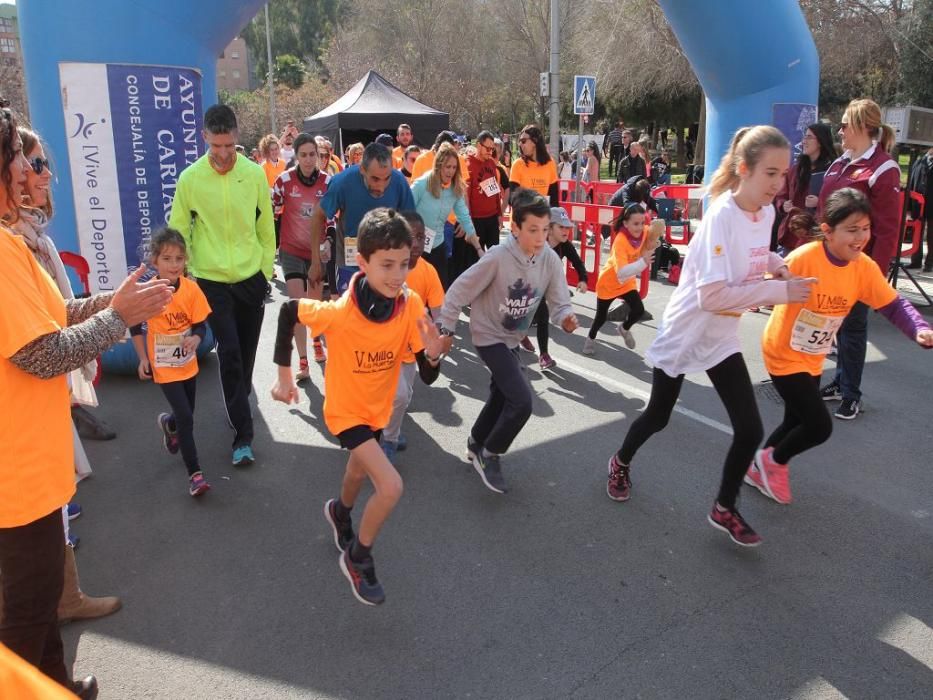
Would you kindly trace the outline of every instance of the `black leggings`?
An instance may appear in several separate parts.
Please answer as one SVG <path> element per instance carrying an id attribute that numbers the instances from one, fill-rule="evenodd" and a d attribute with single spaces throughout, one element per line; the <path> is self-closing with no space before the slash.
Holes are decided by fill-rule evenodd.
<path id="1" fill-rule="evenodd" d="M 793 457 L 828 440 L 832 432 L 832 419 L 819 393 L 820 377 L 803 372 L 789 375 L 781 376 L 771 375 L 774 386 L 784 401 L 785 409 L 783 421 L 766 440 L 765 447 L 774 447 L 773 459 L 781 464 L 787 464 Z"/>
<path id="2" fill-rule="evenodd" d="M 196 375 L 186 380 L 164 383 L 160 386 L 172 409 L 171 421 L 178 437 L 181 453 L 189 476 L 200 470 L 193 430 L 196 393 Z"/>
<path id="3" fill-rule="evenodd" d="M 629 314 L 625 321 L 622 325 L 625 330 L 629 330 L 641 318 L 644 313 L 644 307 L 641 298 L 637 289 L 628 292 L 618 297 L 607 299 L 597 298 L 597 302 L 596 313 L 588 335 L 589 339 L 595 339 L 599 330 L 606 322 L 610 306 L 616 298 L 622 299 L 629 306 Z"/>
<path id="4" fill-rule="evenodd" d="M 548 354 L 549 334 L 549 311 L 546 300 L 542 299 L 534 316 L 534 322 L 536 325 L 537 337 L 539 348 L 539 353 Z"/>
<path id="5" fill-rule="evenodd" d="M 733 440 L 725 460 L 719 493 L 717 499 L 720 505 L 726 508 L 733 508 L 745 474 L 763 437 L 763 429 L 750 378 L 741 353 L 735 353 L 706 371 L 727 411 L 733 428 Z M 682 374 L 672 378 L 656 367 L 653 372 L 652 390 L 648 404 L 639 417 L 633 422 L 617 455 L 617 459 L 624 464 L 630 464 L 637 450 L 654 434 L 665 428 L 676 403 L 684 378 Z"/>

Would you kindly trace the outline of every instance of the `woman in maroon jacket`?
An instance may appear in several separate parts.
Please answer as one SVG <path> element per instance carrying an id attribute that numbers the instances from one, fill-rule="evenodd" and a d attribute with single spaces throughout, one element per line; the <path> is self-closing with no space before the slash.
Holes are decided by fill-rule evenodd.
<path id="1" fill-rule="evenodd" d="M 816 211 L 823 175 L 835 159 L 836 155 L 831 128 L 825 123 L 815 123 L 808 126 L 802 139 L 800 156 L 797 161 L 787 173 L 784 186 L 774 200 L 779 222 L 776 241 L 783 247 L 785 254 L 805 242 L 787 227 L 795 211 L 809 211 L 812 215 Z"/>
<path id="2" fill-rule="evenodd" d="M 858 99 L 850 102 L 843 116 L 839 131 L 845 153 L 827 169 L 819 197 L 819 219 L 828 196 L 840 188 L 850 187 L 863 192 L 871 203 L 872 237 L 865 250 L 886 275 L 899 246 L 900 200 L 900 167 L 890 153 L 895 144 L 895 134 L 891 127 L 881 122 L 881 110 L 873 100 Z M 846 318 L 837 335 L 838 362 L 834 380 L 820 390 L 825 401 L 842 400 L 834 416 L 850 421 L 857 416 L 861 407 L 861 381 L 867 346 L 868 306 L 857 302 Z"/>

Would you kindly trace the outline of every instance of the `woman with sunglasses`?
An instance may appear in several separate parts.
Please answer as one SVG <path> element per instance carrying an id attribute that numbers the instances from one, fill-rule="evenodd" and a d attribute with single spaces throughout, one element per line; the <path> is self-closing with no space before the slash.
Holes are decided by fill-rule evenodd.
<path id="1" fill-rule="evenodd" d="M 548 198 L 552 207 L 560 206 L 558 190 L 558 175 L 556 165 L 548 152 L 542 132 L 538 126 L 531 124 L 523 128 L 518 138 L 521 157 L 512 163 L 510 174 L 510 189 L 513 194 L 518 190 L 524 188 L 531 189 Z"/>
<path id="2" fill-rule="evenodd" d="M 0 438 L 9 458 L 0 463 L 0 569 L 3 573 L 3 606 L 0 615 L 0 643 L 82 698 L 96 698 L 98 689 L 93 675 L 75 684 L 66 666 L 57 612 L 64 585 L 64 534 L 61 508 L 74 494 L 73 445 L 66 374 L 87 363 L 124 336 L 128 327 L 160 312 L 171 299 L 171 291 L 163 281 L 138 282 L 146 267 L 134 272 L 115 292 L 78 300 L 65 300 L 49 276 L 42 269 L 23 240 L 7 228 L 18 220 L 28 165 L 24 154 L 14 115 L 0 105 L 0 331 L 0 405 L 10 407 L 0 425 Z"/>
<path id="3" fill-rule="evenodd" d="M 844 150 L 843 155 L 834 161 L 826 172 L 819 195 L 817 218 L 823 220 L 825 203 L 831 194 L 842 188 L 853 188 L 867 196 L 871 209 L 871 239 L 864 250 L 875 262 L 885 276 L 896 257 L 899 243 L 900 209 L 900 167 L 890 153 L 896 143 L 893 128 L 881 122 L 881 110 L 873 100 L 856 98 L 847 105 L 838 133 Z M 858 302 L 852 308 L 837 334 L 837 364 L 834 380 L 820 390 L 824 401 L 842 401 L 834 414 L 837 419 L 850 420 L 856 418 L 861 409 L 861 381 L 867 348 L 868 305 Z"/>

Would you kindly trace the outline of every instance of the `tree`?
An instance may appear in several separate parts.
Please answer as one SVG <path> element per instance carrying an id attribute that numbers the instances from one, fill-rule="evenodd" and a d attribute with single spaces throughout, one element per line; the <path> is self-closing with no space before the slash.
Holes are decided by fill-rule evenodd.
<path id="1" fill-rule="evenodd" d="M 294 55 L 288 54 L 284 54 L 276 57 L 274 62 L 273 79 L 275 84 L 281 84 L 294 89 L 300 88 L 304 83 L 307 74 L 307 70 L 303 61 Z"/>
<path id="2" fill-rule="evenodd" d="M 915 0 L 911 11 L 902 18 L 901 31 L 904 38 L 901 51 L 900 73 L 901 77 L 901 98 L 904 103 L 933 109 L 933 0 Z"/>
<path id="3" fill-rule="evenodd" d="M 273 58 L 287 54 L 300 58 L 316 68 L 321 68 L 321 53 L 333 35 L 337 19 L 344 10 L 345 0 L 271 0 L 268 4 Z M 265 13 L 261 10 L 244 29 L 242 35 L 255 62 L 257 76 L 262 80 L 266 79 L 268 68 L 266 45 Z"/>

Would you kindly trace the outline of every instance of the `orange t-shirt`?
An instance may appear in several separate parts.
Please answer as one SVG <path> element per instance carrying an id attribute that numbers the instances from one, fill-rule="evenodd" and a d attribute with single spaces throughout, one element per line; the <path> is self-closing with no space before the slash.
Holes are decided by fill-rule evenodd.
<path id="1" fill-rule="evenodd" d="M 324 334 L 330 354 L 325 369 L 325 395 L 323 409 L 325 423 L 332 434 L 336 435 L 354 426 L 365 425 L 373 429 L 383 429 L 390 418 L 403 355 L 407 351 L 418 352 L 424 349 L 416 323 L 425 315 L 425 307 L 419 296 L 406 290 L 401 293 L 396 312 L 388 321 L 377 323 L 366 318 L 356 305 L 352 280 L 350 289 L 336 301 L 299 300 L 298 320 L 310 328 L 315 335 Z"/>
<path id="2" fill-rule="evenodd" d="M 403 164 L 404 155 L 406 148 L 400 145 L 392 149 L 393 167 L 396 169 L 401 169 Z"/>
<path id="3" fill-rule="evenodd" d="M 6 457 L 0 464 L 0 528 L 22 526 L 48 515 L 68 502 L 75 492 L 73 443 L 68 383 L 65 375 L 41 379 L 18 368 L 9 359 L 21 349 L 41 336 L 56 332 L 67 326 L 67 315 L 65 303 L 55 283 L 39 265 L 21 238 L 0 227 L 0 375 L 0 406 L 4 410 L 0 426 L 0 442 L 4 447 Z"/>
<path id="4" fill-rule="evenodd" d="M 821 374 L 826 354 L 830 351 L 833 338 L 855 302 L 860 301 L 876 309 L 886 306 L 897 298 L 897 293 L 889 284 L 874 261 L 864 253 L 844 266 L 834 265 L 828 258 L 822 242 L 814 241 L 796 249 L 785 259 L 790 272 L 801 277 L 813 277 L 818 279 L 806 304 L 795 303 L 775 306 L 762 337 L 763 360 L 769 374 L 780 376 L 798 373 Z"/>
<path id="5" fill-rule="evenodd" d="M 427 309 L 435 309 L 441 307 L 444 301 L 444 290 L 438 274 L 434 266 L 426 262 L 419 257 L 414 267 L 410 268 L 406 280 L 406 285 L 420 297 Z M 411 363 L 415 361 L 414 353 L 409 350 L 403 355 L 402 363 Z"/>
<path id="6" fill-rule="evenodd" d="M 554 183 L 558 182 L 558 176 L 556 166 L 553 159 L 542 165 L 533 160 L 526 161 L 523 157 L 513 162 L 509 177 L 510 182 L 515 182 L 521 187 L 535 190 L 544 197 L 548 197 L 548 189 Z"/>
<path id="7" fill-rule="evenodd" d="M 198 365 L 196 353 L 185 353 L 181 344 L 184 339 L 190 335 L 190 330 L 193 325 L 205 321 L 211 311 L 208 301 L 198 284 L 185 277 L 179 277 L 179 287 L 174 293 L 171 301 L 160 314 L 147 320 L 147 348 L 154 382 L 160 384 L 187 380 L 198 373 Z"/>
<path id="8" fill-rule="evenodd" d="M 0 686 L 3 690 L 2 698 L 14 698 L 18 700 L 76 700 L 77 696 L 72 693 L 46 675 L 2 644 L 0 644 Z"/>
<path id="9" fill-rule="evenodd" d="M 274 164 L 268 160 L 264 160 L 261 165 L 264 171 L 270 188 L 274 186 L 276 179 L 285 171 L 287 163 L 284 159 L 280 158 Z"/>
<path id="10" fill-rule="evenodd" d="M 625 266 L 635 262 L 641 257 L 642 251 L 647 238 L 644 232 L 639 239 L 630 239 L 625 228 L 616 234 L 608 259 L 601 269 L 598 278 L 595 290 L 598 298 L 605 300 L 618 297 L 636 288 L 636 276 L 620 283 L 617 276 L 617 271 Z"/>

